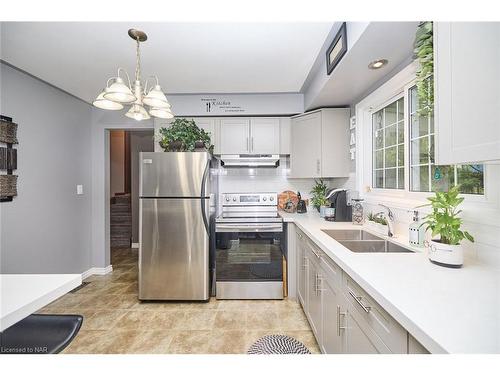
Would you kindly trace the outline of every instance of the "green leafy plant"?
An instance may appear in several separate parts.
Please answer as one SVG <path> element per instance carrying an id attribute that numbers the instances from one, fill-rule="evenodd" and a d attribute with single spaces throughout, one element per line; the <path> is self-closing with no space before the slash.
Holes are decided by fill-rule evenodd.
<path id="1" fill-rule="evenodd" d="M 424 218 L 423 225 L 432 232 L 432 236 L 440 235 L 440 243 L 451 245 L 459 245 L 464 238 L 474 243 L 474 238 L 466 231 L 462 231 L 460 228 L 462 224 L 462 219 L 458 216 L 462 211 L 456 208 L 463 202 L 464 198 L 459 196 L 459 186 L 454 186 L 447 192 L 436 192 L 434 197 L 427 198 L 431 203 L 419 207 L 431 206 L 433 211 Z"/>
<path id="2" fill-rule="evenodd" d="M 315 184 L 312 189 L 310 193 L 312 194 L 311 202 L 314 207 L 319 211 L 320 207 L 323 206 L 329 205 L 329 203 L 327 199 L 326 198 L 327 186 L 322 179 L 318 179 L 320 180 L 315 180 Z"/>
<path id="3" fill-rule="evenodd" d="M 369 213 L 368 216 L 368 220 L 382 225 L 388 225 L 387 220 L 380 216 L 372 214 L 374 213 Z"/>
<path id="4" fill-rule="evenodd" d="M 168 128 L 162 127 L 159 131 L 160 136 L 159 145 L 166 151 L 194 151 L 196 147 L 196 142 L 202 142 L 207 149 L 211 152 L 213 150 L 213 146 L 210 142 L 210 134 L 197 126 L 194 120 L 183 119 L 177 118 L 172 122 Z"/>
<path id="5" fill-rule="evenodd" d="M 417 90 L 417 94 L 419 102 L 419 109 L 416 111 L 421 115 L 427 115 L 433 111 L 434 101 L 434 91 L 432 77 L 434 67 L 433 50 L 433 23 L 429 21 L 419 23 L 416 33 L 414 45 L 414 56 L 419 62 L 419 67 L 416 73 L 417 81 L 416 80 Z"/>

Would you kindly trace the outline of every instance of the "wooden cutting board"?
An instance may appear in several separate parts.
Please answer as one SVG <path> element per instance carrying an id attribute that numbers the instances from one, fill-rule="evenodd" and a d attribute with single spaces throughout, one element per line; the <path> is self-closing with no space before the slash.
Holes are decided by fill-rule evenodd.
<path id="1" fill-rule="evenodd" d="M 282 210 L 286 212 L 292 212 L 292 213 L 296 211 L 296 209 L 298 201 L 298 197 L 296 193 L 292 191 L 286 190 L 288 191 L 283 191 L 282 193 L 278 194 L 278 209 Z"/>

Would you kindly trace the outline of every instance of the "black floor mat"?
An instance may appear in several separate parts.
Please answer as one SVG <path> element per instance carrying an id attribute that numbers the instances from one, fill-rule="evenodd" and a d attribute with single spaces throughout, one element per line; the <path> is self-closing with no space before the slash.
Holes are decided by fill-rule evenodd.
<path id="1" fill-rule="evenodd" d="M 0 333 L 0 354 L 53 354 L 61 352 L 76 336 L 83 322 L 83 317 L 79 315 L 57 315 L 33 314 Z"/>

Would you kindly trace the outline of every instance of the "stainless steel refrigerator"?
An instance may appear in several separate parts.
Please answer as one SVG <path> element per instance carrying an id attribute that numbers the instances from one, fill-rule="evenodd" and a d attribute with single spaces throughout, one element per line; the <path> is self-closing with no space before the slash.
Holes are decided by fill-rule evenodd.
<path id="1" fill-rule="evenodd" d="M 210 172 L 210 155 L 206 152 L 141 152 L 140 157 L 140 205 L 139 290 L 139 300 L 207 300 L 210 296 L 210 256 L 209 252 L 211 225 L 216 194 L 211 193 Z"/>

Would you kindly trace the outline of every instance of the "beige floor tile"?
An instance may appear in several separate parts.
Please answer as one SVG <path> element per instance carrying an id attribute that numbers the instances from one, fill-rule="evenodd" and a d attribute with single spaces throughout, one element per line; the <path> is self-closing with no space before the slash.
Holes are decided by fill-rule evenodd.
<path id="1" fill-rule="evenodd" d="M 71 342 L 69 346 L 64 349 L 62 353 L 67 354 L 100 354 L 105 347 L 101 344 L 106 341 L 107 331 L 103 330 L 97 331 L 84 331 L 80 330 L 75 339 Z"/>
<path id="2" fill-rule="evenodd" d="M 89 330 L 108 330 L 112 329 L 119 320 L 121 318 L 128 312 L 124 310 L 118 310 L 114 309 L 112 310 L 97 310 L 92 314 L 88 315 L 86 320 L 84 316 L 84 323 L 82 329 Z"/>
<path id="3" fill-rule="evenodd" d="M 182 328 L 186 319 L 186 314 L 184 311 L 176 310 L 170 311 L 161 311 L 155 312 L 149 327 L 150 329 L 159 330 L 178 330 Z"/>
<path id="4" fill-rule="evenodd" d="M 219 300 L 218 303 L 219 301 L 217 308 L 221 310 L 247 310 L 249 306 L 248 301 L 246 300 Z"/>
<path id="5" fill-rule="evenodd" d="M 173 338 L 169 346 L 168 351 L 169 353 L 178 354 L 204 354 L 208 353 L 209 343 L 211 335 L 211 330 L 193 330 L 191 331 L 184 331 L 176 333 Z"/>
<path id="6" fill-rule="evenodd" d="M 132 342 L 127 351 L 127 353 L 142 354 L 165 354 L 169 353 L 168 349 L 171 342 L 175 334 L 175 331 L 161 330 L 154 331 L 142 331 L 140 335 Z"/>
<path id="7" fill-rule="evenodd" d="M 209 330 L 213 328 L 217 311 L 213 310 L 187 310 L 185 313 L 185 317 L 182 321 L 178 329 L 193 330 Z"/>
<path id="8" fill-rule="evenodd" d="M 152 329 L 153 325 L 153 320 L 155 316 L 155 311 L 143 311 L 133 310 L 125 313 L 116 323 L 114 327 L 117 330 L 143 330 Z"/>
<path id="9" fill-rule="evenodd" d="M 287 336 L 293 337 L 305 345 L 311 352 L 311 353 L 316 354 L 320 353 L 320 350 L 313 333 L 309 330 L 306 330 L 302 331 L 285 331 L 284 334 L 289 335 Z"/>
<path id="10" fill-rule="evenodd" d="M 215 318 L 214 327 L 213 325 L 214 330 L 231 330 L 246 329 L 247 317 L 247 310 L 231 310 L 227 311 L 225 310 L 223 311 L 218 311 Z"/>
<path id="11" fill-rule="evenodd" d="M 267 309 L 269 310 L 264 310 L 248 311 L 247 317 L 246 330 L 264 330 L 279 329 L 280 323 L 278 317 L 278 315 L 275 311 Z"/>
<path id="12" fill-rule="evenodd" d="M 229 330 L 223 331 L 217 330 L 213 330 L 210 335 L 208 341 L 207 353 L 212 354 L 241 354 L 245 353 L 248 348 L 247 346 L 248 341 L 246 335 L 246 331 L 242 330 Z"/>
<path id="13" fill-rule="evenodd" d="M 114 298 L 107 304 L 107 308 L 110 309 L 133 309 L 135 305 L 139 303 L 138 297 L 137 299 L 137 294 L 120 294 L 122 295 L 118 295 Z"/>
<path id="14" fill-rule="evenodd" d="M 310 330 L 310 326 L 304 313 L 301 309 L 284 309 L 277 312 L 278 315 L 279 325 L 280 328 L 286 330 Z"/>

